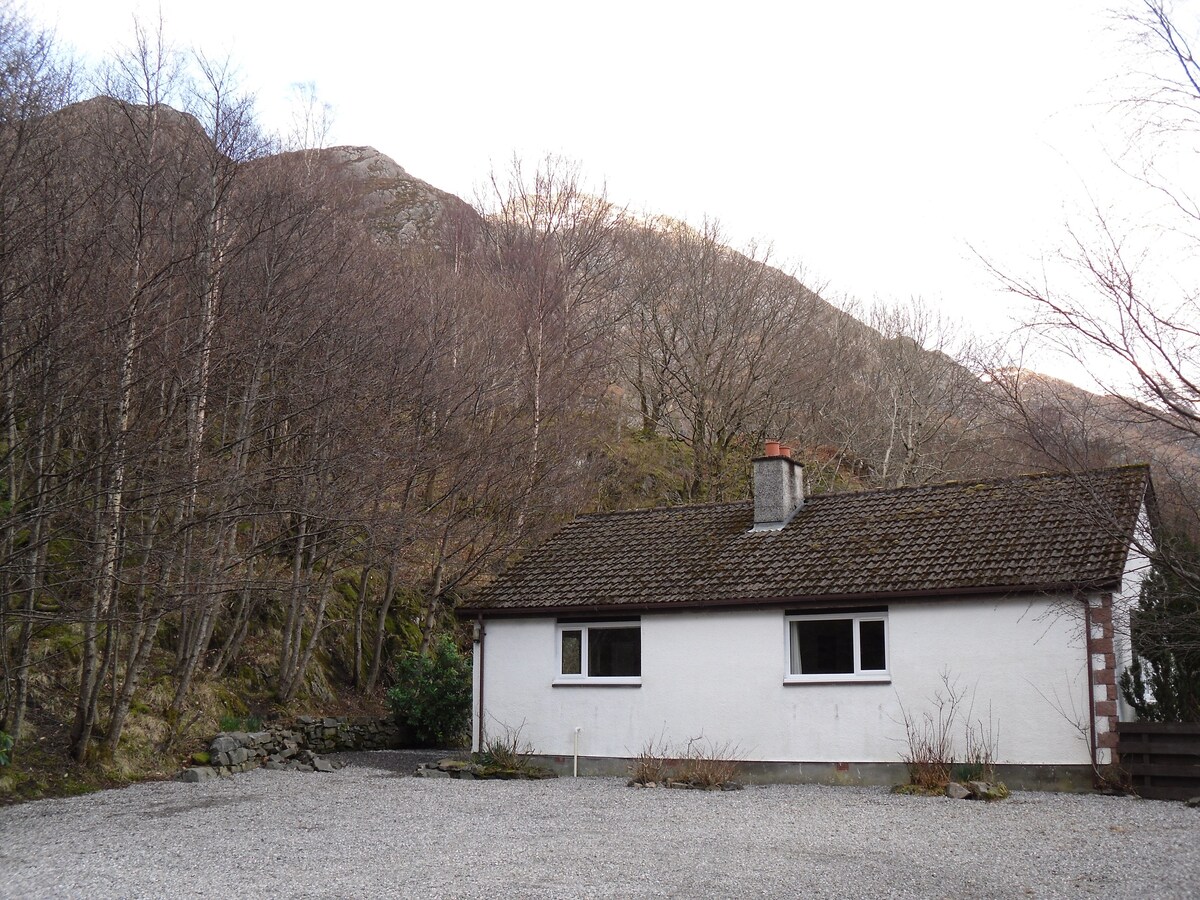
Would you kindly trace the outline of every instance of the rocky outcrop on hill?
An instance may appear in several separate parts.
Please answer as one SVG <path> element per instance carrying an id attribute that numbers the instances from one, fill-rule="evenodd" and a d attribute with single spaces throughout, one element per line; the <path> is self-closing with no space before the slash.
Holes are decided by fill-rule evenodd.
<path id="1" fill-rule="evenodd" d="M 356 208 L 360 211 L 371 234 L 379 243 L 407 246 L 421 240 L 437 242 L 446 229 L 457 221 L 471 225 L 479 222 L 479 216 L 472 207 L 459 198 L 411 175 L 391 158 L 368 146 L 339 146 L 320 151 L 320 158 L 349 188 Z"/>

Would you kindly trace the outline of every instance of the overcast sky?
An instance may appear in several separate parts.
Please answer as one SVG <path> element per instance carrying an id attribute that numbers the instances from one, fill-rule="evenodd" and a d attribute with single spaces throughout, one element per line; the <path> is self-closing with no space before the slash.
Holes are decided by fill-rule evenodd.
<path id="1" fill-rule="evenodd" d="M 492 165 L 554 151 L 574 159 L 620 203 L 697 222 L 706 214 L 719 219 L 736 242 L 773 243 L 777 259 L 797 265 L 832 299 L 892 300 L 918 296 L 985 332 L 1003 330 L 1015 310 L 976 257 L 975 250 L 1017 272 L 1033 272 L 1064 237 L 1064 224 L 1089 203 L 1116 204 L 1131 185 L 1109 161 L 1122 135 L 1109 108 L 1120 87 L 1113 79 L 1139 64 L 1103 1 L 1014 0 L 1001 4 L 949 2 L 764 3 L 638 2 L 402 2 L 304 5 L 263 0 L 161 0 L 169 39 L 235 59 L 268 125 L 287 130 L 292 84 L 310 81 L 335 112 L 331 144 L 370 144 L 436 186 L 470 199 Z M 29 11 L 84 57 L 96 60 L 130 38 L 135 10 L 155 18 L 159 5 L 124 0 L 38 0 Z"/>

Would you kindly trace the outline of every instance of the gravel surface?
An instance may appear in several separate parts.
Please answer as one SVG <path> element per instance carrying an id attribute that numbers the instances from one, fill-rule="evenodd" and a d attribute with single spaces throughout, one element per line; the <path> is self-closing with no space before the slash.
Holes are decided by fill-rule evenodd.
<path id="1" fill-rule="evenodd" d="M 884 789 L 769 785 L 719 793 L 627 788 L 621 779 L 563 779 L 535 782 L 474 782 L 406 777 L 418 761 L 434 761 L 428 752 L 343 754 L 350 766 L 332 774 L 257 771 L 204 784 L 157 783 L 0 809 L 0 895 L 7 897 L 692 897 L 1200 897 L 1200 811 L 1181 804 L 1097 796 L 1021 793 L 996 804 L 889 795 Z"/>

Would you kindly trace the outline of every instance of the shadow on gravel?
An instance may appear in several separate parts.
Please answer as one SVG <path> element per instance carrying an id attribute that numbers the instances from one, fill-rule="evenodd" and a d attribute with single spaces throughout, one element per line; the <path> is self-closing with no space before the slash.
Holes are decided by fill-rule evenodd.
<path id="1" fill-rule="evenodd" d="M 435 763 L 446 758 L 469 758 L 469 752 L 464 750 L 442 749 L 422 749 L 417 750 L 346 751 L 328 755 L 327 758 L 348 767 L 385 771 L 404 776 L 411 776 L 420 763 Z"/>
<path id="2" fill-rule="evenodd" d="M 253 794 L 236 797 L 199 797 L 193 802 L 186 802 L 158 803 L 151 809 L 146 811 L 145 816 L 152 818 L 168 818 L 202 809 L 226 806 L 234 806 L 257 800 Z"/>

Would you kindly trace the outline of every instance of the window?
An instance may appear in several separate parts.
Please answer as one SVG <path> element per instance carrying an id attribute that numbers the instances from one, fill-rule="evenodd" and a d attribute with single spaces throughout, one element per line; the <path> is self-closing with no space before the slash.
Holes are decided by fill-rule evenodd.
<path id="1" fill-rule="evenodd" d="M 811 614 L 790 614 L 786 616 L 788 665 L 786 682 L 870 681 L 889 682 L 887 639 L 887 611 L 882 609 Z"/>
<path id="2" fill-rule="evenodd" d="M 557 673 L 554 684 L 596 684 L 635 685 L 641 683 L 641 655 L 640 622 L 635 620 L 604 622 L 560 622 L 557 627 Z"/>

